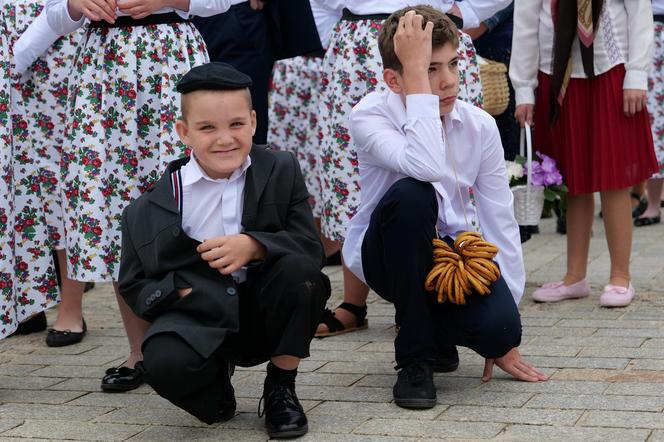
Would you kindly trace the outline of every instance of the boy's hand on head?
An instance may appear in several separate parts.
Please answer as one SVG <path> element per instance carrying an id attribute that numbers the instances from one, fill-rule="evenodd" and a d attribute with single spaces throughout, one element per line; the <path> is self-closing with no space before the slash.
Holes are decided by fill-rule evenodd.
<path id="1" fill-rule="evenodd" d="M 626 116 L 632 116 L 646 108 L 647 98 L 646 91 L 637 89 L 624 89 L 623 94 L 623 111 Z"/>
<path id="2" fill-rule="evenodd" d="M 139 19 L 144 18 L 152 14 L 156 11 L 164 7 L 168 6 L 167 0 L 118 0 L 117 4 L 120 11 L 131 16 L 134 19 Z M 176 8 L 176 5 L 172 6 Z"/>
<path id="3" fill-rule="evenodd" d="M 109 23 L 114 23 L 116 18 L 116 0 L 69 0 L 67 5 L 69 14 L 73 20 L 77 21 L 81 19 L 83 15 L 92 21 L 99 21 L 103 20 Z"/>
<path id="4" fill-rule="evenodd" d="M 482 377 L 482 382 L 488 382 L 492 377 L 494 363 L 504 371 L 510 374 L 518 380 L 530 382 L 546 381 L 549 378 L 543 373 L 538 370 L 525 360 L 521 355 L 517 347 L 513 347 L 507 354 L 499 358 L 493 359 L 486 359 L 484 370 Z"/>
<path id="5" fill-rule="evenodd" d="M 432 53 L 432 39 L 433 23 L 429 22 L 423 27 L 423 17 L 414 11 L 409 11 L 400 18 L 399 24 L 393 40 L 395 53 L 402 65 L 403 69 L 402 75 L 404 84 L 403 86 L 406 94 L 421 93 L 432 93 L 428 78 L 428 74 Z"/>
<path id="6" fill-rule="evenodd" d="M 221 273 L 225 275 L 230 274 L 240 269 L 252 261 L 263 259 L 266 254 L 265 247 L 249 235 L 241 234 L 236 235 L 220 236 L 205 241 L 198 246 L 197 250 L 203 259 L 209 263 L 210 267 L 217 269 Z"/>

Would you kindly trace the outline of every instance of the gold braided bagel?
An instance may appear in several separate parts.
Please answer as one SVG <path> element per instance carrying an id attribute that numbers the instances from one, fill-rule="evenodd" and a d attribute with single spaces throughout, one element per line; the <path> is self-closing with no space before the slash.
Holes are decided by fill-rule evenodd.
<path id="1" fill-rule="evenodd" d="M 425 290 L 437 292 L 437 299 L 438 303 L 449 301 L 455 304 L 462 305 L 466 304 L 466 296 L 474 292 L 484 295 L 490 294 L 489 286 L 500 277 L 500 271 L 493 260 L 499 250 L 495 245 L 484 240 L 479 232 L 462 232 L 456 239 L 452 248 L 446 242 L 437 238 L 433 240 L 434 248 L 433 252 L 434 264 L 425 281 Z"/>

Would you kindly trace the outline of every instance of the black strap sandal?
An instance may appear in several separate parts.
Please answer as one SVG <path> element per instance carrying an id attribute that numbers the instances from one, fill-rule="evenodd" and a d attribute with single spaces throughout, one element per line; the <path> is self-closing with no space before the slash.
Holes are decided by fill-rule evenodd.
<path id="1" fill-rule="evenodd" d="M 632 218 L 636 218 L 643 214 L 647 208 L 648 204 L 647 199 L 640 195 L 636 193 L 631 193 L 630 195 L 633 200 L 638 201 L 638 203 L 632 210 Z"/>
<path id="2" fill-rule="evenodd" d="M 649 217 L 635 218 L 634 221 L 634 226 L 639 227 L 648 226 L 658 224 L 661 222 L 661 216 L 657 216 L 653 217 Z"/>
<path id="3" fill-rule="evenodd" d="M 367 306 L 360 307 L 349 303 L 343 302 L 336 309 L 343 309 L 353 314 L 356 318 L 355 323 L 351 325 L 345 325 L 336 317 L 334 312 L 329 309 L 325 309 L 321 323 L 326 325 L 328 330 L 323 332 L 317 332 L 315 335 L 316 338 L 323 338 L 364 329 L 368 328 L 368 320 L 366 319 L 367 311 Z"/>

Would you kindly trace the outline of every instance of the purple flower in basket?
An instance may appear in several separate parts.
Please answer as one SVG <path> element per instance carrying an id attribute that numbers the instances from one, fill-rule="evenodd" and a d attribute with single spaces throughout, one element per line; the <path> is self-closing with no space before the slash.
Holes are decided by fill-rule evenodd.
<path id="1" fill-rule="evenodd" d="M 532 185 L 537 186 L 544 186 L 561 185 L 563 181 L 561 175 L 556 166 L 555 160 L 537 151 L 537 156 L 541 161 L 533 161 L 532 164 L 533 169 L 532 174 Z M 527 174 L 527 162 L 524 165 L 524 175 Z"/>

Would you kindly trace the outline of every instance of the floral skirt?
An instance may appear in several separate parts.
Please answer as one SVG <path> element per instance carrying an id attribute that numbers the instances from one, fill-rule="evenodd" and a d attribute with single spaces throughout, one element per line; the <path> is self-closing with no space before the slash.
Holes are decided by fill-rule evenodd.
<path id="1" fill-rule="evenodd" d="M 657 169 L 648 113 L 646 109 L 628 118 L 623 112 L 623 83 L 625 72 L 624 65 L 618 65 L 610 70 L 591 79 L 573 78 L 569 82 L 558 121 L 552 128 L 548 121 L 549 95 L 551 76 L 540 71 L 538 77 L 538 88 L 536 92 L 534 147 L 555 160 L 571 195 L 585 194 L 601 191 L 628 188 L 649 178 Z"/>
<path id="2" fill-rule="evenodd" d="M 324 235 L 332 240 L 343 241 L 348 223 L 358 209 L 360 202 L 359 172 L 357 157 L 348 129 L 348 119 L 351 108 L 370 92 L 387 88 L 382 79 L 382 63 L 378 48 L 377 38 L 383 21 L 377 20 L 347 21 L 342 20 L 334 28 L 324 60 L 321 78 L 321 93 L 319 103 L 319 119 L 321 198 L 321 228 Z M 458 98 L 481 107 L 482 101 L 479 67 L 472 41 L 467 34 L 460 32 L 459 59 L 460 87 Z"/>
<path id="3" fill-rule="evenodd" d="M 655 31 L 653 57 L 653 65 L 649 77 L 648 100 L 648 110 L 650 115 L 653 139 L 655 151 L 658 163 L 658 170 L 653 176 L 653 178 L 664 178 L 664 23 L 655 21 Z"/>
<path id="4" fill-rule="evenodd" d="M 293 152 L 297 158 L 310 195 L 310 202 L 315 217 L 320 217 L 320 194 L 321 190 L 319 166 L 320 167 L 318 129 L 318 98 L 320 91 L 320 74 L 322 67 L 322 58 L 312 57 L 298 57 L 277 62 L 274 66 L 270 92 L 268 143 L 276 149 Z"/>
<path id="5" fill-rule="evenodd" d="M 60 39 L 22 78 L 11 77 L 9 62 L 13 45 L 41 11 L 45 1 L 0 1 L 3 45 L 0 51 L 0 80 L 5 82 L 0 91 L 0 160 L 3 178 L 0 190 L 0 338 L 10 335 L 22 321 L 56 304 L 60 298 L 51 251 L 62 246 L 64 235 L 61 200 L 58 186 L 60 154 L 64 129 L 64 110 L 66 102 L 66 82 L 74 53 L 75 35 Z"/>
<path id="6" fill-rule="evenodd" d="M 180 96 L 175 89 L 178 79 L 192 67 L 208 61 L 207 51 L 201 36 L 191 23 L 175 23 L 128 28 L 90 29 L 80 45 L 77 53 L 69 91 L 68 120 L 62 163 L 67 248 L 69 263 L 68 273 L 70 278 L 82 281 L 109 281 L 118 279 L 121 239 L 121 215 L 124 208 L 156 182 L 169 162 L 186 154 L 185 147 L 179 140 L 175 130 L 175 123 L 180 113 Z"/>

